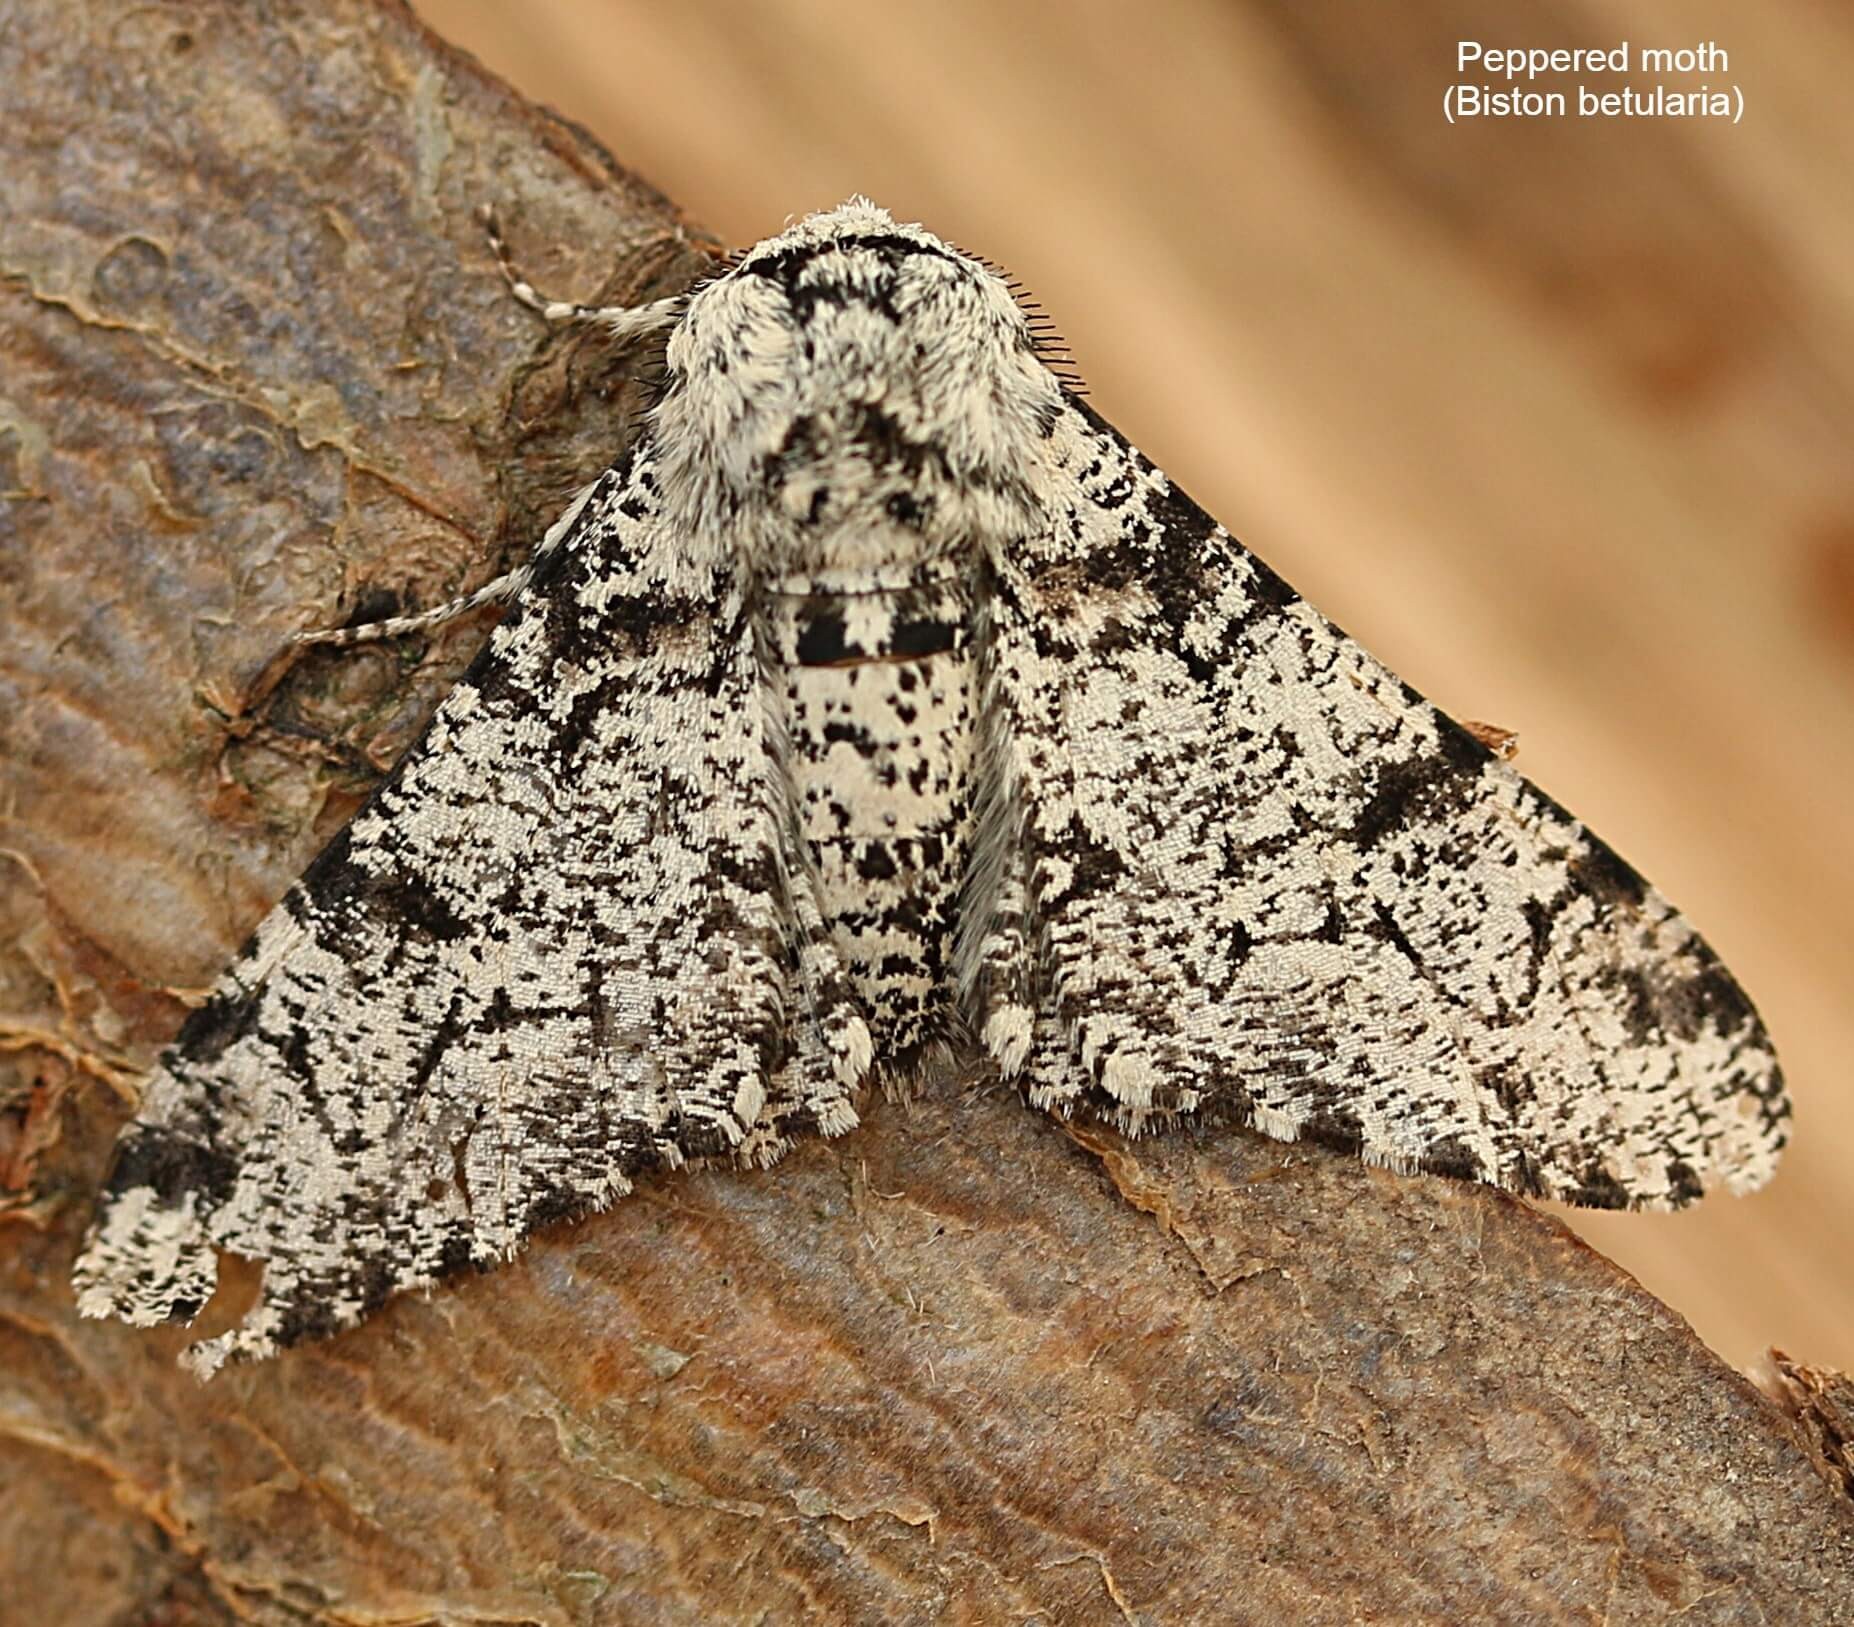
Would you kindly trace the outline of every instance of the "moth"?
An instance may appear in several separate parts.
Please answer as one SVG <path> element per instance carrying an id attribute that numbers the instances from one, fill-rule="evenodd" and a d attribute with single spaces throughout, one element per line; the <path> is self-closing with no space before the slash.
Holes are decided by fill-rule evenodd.
<path id="1" fill-rule="evenodd" d="M 1752 1004 L 1687 921 L 1604 843 L 1326 621 L 1142 456 L 1059 377 L 1032 318 L 994 269 L 860 198 L 803 220 L 684 295 L 627 311 L 550 303 L 509 272 L 516 295 L 548 316 L 666 340 L 666 385 L 637 444 L 576 498 L 524 565 L 464 601 L 335 639 L 405 631 L 499 598 L 511 608 L 412 750 L 268 916 L 150 1077 L 75 1274 L 81 1311 L 143 1325 L 194 1318 L 214 1290 L 221 1250 L 262 1262 L 262 1293 L 239 1326 L 187 1353 L 199 1373 L 354 1324 L 394 1293 L 507 1259 L 536 1227 L 608 1207 L 641 1176 L 713 1157 L 766 1166 L 799 1137 L 850 1131 L 867 1092 L 941 1046 L 978 1052 L 1038 1110 L 1099 1117 L 1132 1134 L 1203 1116 L 1342 1148 L 1373 1162 L 1602 1207 L 1668 1208 L 1769 1177 L 1790 1113 L 1776 1057 Z"/>

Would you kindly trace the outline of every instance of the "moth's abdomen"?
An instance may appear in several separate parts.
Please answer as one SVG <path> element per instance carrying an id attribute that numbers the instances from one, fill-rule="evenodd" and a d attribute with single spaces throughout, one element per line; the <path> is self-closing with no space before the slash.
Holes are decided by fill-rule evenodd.
<path id="1" fill-rule="evenodd" d="M 878 1053 L 900 1056 L 945 1033 L 950 998 L 947 960 L 971 841 L 973 729 L 976 682 L 971 626 L 974 598 L 970 578 L 942 566 L 917 568 L 903 581 L 856 590 L 842 578 L 787 582 L 766 596 L 769 642 L 782 690 L 790 767 L 801 835 L 817 876 L 822 907 L 867 1010 Z"/>

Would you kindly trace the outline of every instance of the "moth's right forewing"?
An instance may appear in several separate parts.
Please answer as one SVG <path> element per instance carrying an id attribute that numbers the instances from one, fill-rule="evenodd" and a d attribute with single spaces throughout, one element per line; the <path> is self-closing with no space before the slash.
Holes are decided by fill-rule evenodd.
<path id="1" fill-rule="evenodd" d="M 1744 1190 L 1766 1180 L 1784 1139 L 1788 1105 L 1772 1047 L 1749 1001 L 1688 923 L 1595 837 L 1306 605 L 1103 422 L 1078 404 L 1066 408 L 1050 439 L 1046 527 L 995 544 L 986 662 L 997 815 L 989 826 L 994 928 L 974 935 L 968 966 L 989 993 L 978 1015 L 1002 1063 L 1020 1054 L 1034 1100 L 1064 1111 L 1091 1103 L 1132 1128 L 1184 1112 L 1226 1113 L 1283 1139 L 1312 1136 L 1394 1167 L 1463 1175 L 1590 1205 L 1677 1207 L 1716 1183 Z"/>

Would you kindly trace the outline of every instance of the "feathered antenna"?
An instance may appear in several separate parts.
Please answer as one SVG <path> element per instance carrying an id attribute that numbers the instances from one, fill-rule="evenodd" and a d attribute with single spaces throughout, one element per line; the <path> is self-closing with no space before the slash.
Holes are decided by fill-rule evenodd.
<path id="1" fill-rule="evenodd" d="M 1021 279 L 987 256 L 975 253 L 949 240 L 948 245 L 961 255 L 982 266 L 1003 285 L 1026 320 L 1035 355 L 1057 380 L 1067 395 L 1084 398 L 1088 393 L 1071 349 L 1044 308 Z"/>

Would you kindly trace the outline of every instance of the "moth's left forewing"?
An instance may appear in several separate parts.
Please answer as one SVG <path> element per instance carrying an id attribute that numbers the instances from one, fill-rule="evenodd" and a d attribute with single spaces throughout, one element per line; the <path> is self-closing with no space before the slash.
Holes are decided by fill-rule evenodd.
<path id="1" fill-rule="evenodd" d="M 970 938 L 984 1031 L 1013 1041 L 1034 1100 L 1063 1111 L 1092 1104 L 1131 1126 L 1189 1111 L 1232 1116 L 1285 1140 L 1310 1135 L 1397 1168 L 1435 1170 L 1598 1206 L 1677 1207 L 1716 1183 L 1747 1190 L 1769 1176 L 1789 1111 L 1771 1045 L 1749 1001 L 1688 923 L 1599 840 L 1321 617 L 1083 405 L 1069 404 L 1049 440 L 1046 524 L 995 544 L 987 619 L 988 750 L 998 811 L 987 832 L 997 923 Z"/>
<path id="2" fill-rule="evenodd" d="M 648 442 L 603 480 L 551 542 L 510 615 L 375 796 L 294 885 L 165 1055 L 130 1126 L 75 1279 L 81 1311 L 140 1323 L 193 1319 L 212 1293 L 222 1251 L 263 1264 L 261 1295 L 238 1326 L 189 1353 L 197 1371 L 349 1326 L 396 1292 L 507 1258 L 537 1226 L 607 1207 L 641 1174 L 722 1153 L 767 1162 L 797 1133 L 837 1133 L 856 1123 L 850 1095 L 869 1065 L 869 1039 L 793 852 L 789 791 L 770 735 L 748 576 L 734 555 L 687 535 L 660 511 Z"/>

